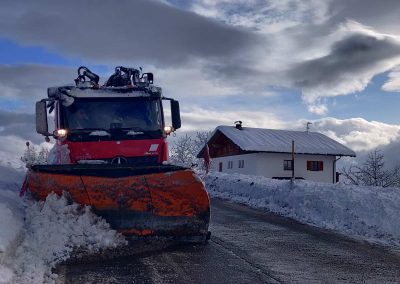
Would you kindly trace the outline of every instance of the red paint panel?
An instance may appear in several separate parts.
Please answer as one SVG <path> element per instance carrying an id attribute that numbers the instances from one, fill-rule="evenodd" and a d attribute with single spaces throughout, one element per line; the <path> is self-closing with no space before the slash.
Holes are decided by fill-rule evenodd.
<path id="1" fill-rule="evenodd" d="M 71 142 L 67 141 L 64 143 L 68 144 L 72 164 L 75 163 L 79 160 L 86 159 L 93 159 L 112 158 L 118 156 L 132 157 L 141 156 L 159 156 L 162 150 L 164 142 L 163 138 L 159 139 L 145 140 L 132 140 L 110 141 L 81 142 Z M 149 152 L 150 147 L 154 144 L 158 144 L 157 150 Z"/>

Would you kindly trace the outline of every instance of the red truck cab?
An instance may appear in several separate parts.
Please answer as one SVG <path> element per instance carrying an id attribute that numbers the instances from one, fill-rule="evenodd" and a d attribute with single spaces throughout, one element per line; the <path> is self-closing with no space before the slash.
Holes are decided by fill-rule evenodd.
<path id="1" fill-rule="evenodd" d="M 37 121 L 38 132 L 48 136 L 53 136 L 57 141 L 53 155 L 53 163 L 60 164 L 82 164 L 89 163 L 151 165 L 164 163 L 168 158 L 168 149 L 165 137 L 180 126 L 179 102 L 175 100 L 163 97 L 161 88 L 156 87 L 145 81 L 130 85 L 117 87 L 111 86 L 95 87 L 85 84 L 48 88 L 48 98 L 37 103 L 37 112 L 41 113 L 42 121 Z M 165 123 L 162 100 L 169 100 L 171 105 L 172 126 L 166 126 Z M 55 112 L 55 130 L 52 134 L 48 132 L 46 107 Z"/>

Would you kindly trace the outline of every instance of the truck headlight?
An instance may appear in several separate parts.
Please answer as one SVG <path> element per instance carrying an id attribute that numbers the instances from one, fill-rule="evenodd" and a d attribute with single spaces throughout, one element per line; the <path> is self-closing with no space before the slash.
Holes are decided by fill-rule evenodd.
<path id="1" fill-rule="evenodd" d="M 58 138 L 65 138 L 67 136 L 68 132 L 68 130 L 64 129 L 58 129 L 56 130 L 55 130 L 53 134 Z"/>
<path id="2" fill-rule="evenodd" d="M 164 129 L 164 131 L 166 135 L 170 135 L 174 130 L 175 129 L 171 126 L 165 126 Z"/>

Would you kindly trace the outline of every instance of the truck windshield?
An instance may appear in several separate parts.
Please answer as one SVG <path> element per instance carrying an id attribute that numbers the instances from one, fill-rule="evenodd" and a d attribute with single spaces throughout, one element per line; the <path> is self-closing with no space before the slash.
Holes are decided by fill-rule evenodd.
<path id="1" fill-rule="evenodd" d="M 108 99 L 98 98 L 86 99 L 76 99 L 72 105 L 67 107 L 63 107 L 64 117 L 64 126 L 71 130 L 86 129 L 100 130 L 123 129 L 138 131 L 150 131 L 161 130 L 162 124 L 160 104 L 158 100 L 154 100 L 141 98 L 118 98 Z"/>

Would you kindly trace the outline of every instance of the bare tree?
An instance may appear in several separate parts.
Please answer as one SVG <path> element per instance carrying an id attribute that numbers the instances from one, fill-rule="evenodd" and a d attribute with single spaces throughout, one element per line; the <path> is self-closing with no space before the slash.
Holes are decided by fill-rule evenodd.
<path id="1" fill-rule="evenodd" d="M 197 168 L 202 169 L 202 164 L 201 160 L 196 157 L 198 153 L 207 141 L 212 131 L 205 131 L 203 132 L 197 132 L 194 138 L 188 135 L 183 136 L 178 139 L 171 148 L 170 161 L 174 164 L 189 167 L 193 167 Z"/>
<path id="2" fill-rule="evenodd" d="M 373 152 L 369 153 L 367 160 L 360 166 L 352 165 L 348 168 L 343 168 L 342 170 L 343 174 L 347 180 L 351 184 L 359 185 L 378 186 L 384 187 L 395 186 L 400 186 L 400 170 L 397 166 L 394 170 L 389 170 L 385 168 L 384 157 L 380 150 L 376 149 Z"/>
<path id="3" fill-rule="evenodd" d="M 170 161 L 174 164 L 180 165 L 182 166 L 191 167 L 196 157 L 195 148 L 196 150 L 195 144 L 191 137 L 186 134 L 186 135 L 179 138 L 174 144 L 171 149 Z"/>

